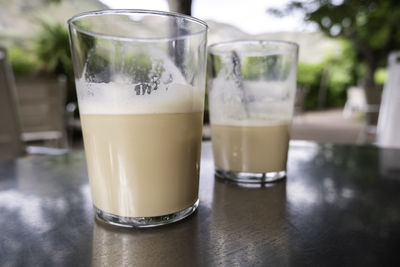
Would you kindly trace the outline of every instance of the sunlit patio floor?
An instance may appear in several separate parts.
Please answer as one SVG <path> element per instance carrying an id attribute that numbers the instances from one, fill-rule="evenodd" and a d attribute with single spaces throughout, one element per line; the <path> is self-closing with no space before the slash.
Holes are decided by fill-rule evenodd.
<path id="1" fill-rule="evenodd" d="M 367 131 L 362 118 L 356 115 L 349 118 L 344 118 L 342 109 L 336 109 L 334 110 L 312 112 L 306 112 L 295 116 L 292 124 L 291 137 L 296 140 L 312 140 L 323 143 L 357 144 L 373 143 L 375 139 L 375 133 L 369 129 Z"/>
<path id="2" fill-rule="evenodd" d="M 324 143 L 353 144 L 364 144 L 373 143 L 375 139 L 375 134 L 367 133 L 362 119 L 361 117 L 356 115 L 350 118 L 344 118 L 342 109 L 335 109 L 333 110 L 306 112 L 296 115 L 293 120 L 291 131 L 291 138 L 294 140 L 309 140 Z M 210 131 L 209 126 L 204 126 L 204 134 L 205 139 L 209 139 L 210 135 Z"/>

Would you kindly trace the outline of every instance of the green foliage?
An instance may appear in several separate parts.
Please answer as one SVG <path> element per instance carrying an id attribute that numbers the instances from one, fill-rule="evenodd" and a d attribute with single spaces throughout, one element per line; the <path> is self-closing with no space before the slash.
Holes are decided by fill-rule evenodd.
<path id="1" fill-rule="evenodd" d="M 306 94 L 304 101 L 304 109 L 309 110 L 316 109 L 318 106 L 318 97 L 320 86 L 323 69 L 323 64 L 315 64 L 299 63 L 298 69 L 297 84 L 301 90 L 305 90 Z"/>
<path id="2" fill-rule="evenodd" d="M 388 77 L 388 73 L 387 69 L 383 68 L 380 68 L 376 71 L 375 76 L 375 82 L 380 85 L 383 85 L 386 81 Z"/>
<path id="3" fill-rule="evenodd" d="M 304 102 L 304 108 L 307 110 L 311 110 L 319 108 L 326 108 L 339 107 L 343 106 L 346 100 L 346 91 L 348 87 L 356 84 L 360 76 L 355 72 L 356 66 L 355 53 L 350 44 L 344 41 L 340 43 L 342 48 L 340 51 L 335 51 L 336 55 L 328 55 L 323 62 L 319 64 L 313 64 L 299 63 L 297 83 L 301 89 L 306 91 L 306 96 Z M 322 99 L 322 103 L 318 103 L 321 92 L 320 91 L 323 86 L 326 86 L 327 92 L 326 98 Z"/>
<path id="4" fill-rule="evenodd" d="M 323 32 L 332 37 L 342 37 L 352 41 L 360 55 L 365 55 L 366 51 L 360 51 L 361 48 L 372 51 L 379 52 L 390 51 L 399 47 L 400 41 L 400 25 L 398 19 L 400 16 L 400 1 L 362 0 L 342 1 L 339 5 L 332 0 L 312 0 L 310 1 L 292 1 L 281 14 L 295 10 L 300 10 L 304 12 L 307 20 L 317 23 L 319 27 Z"/>
<path id="5" fill-rule="evenodd" d="M 27 51 L 17 47 L 12 47 L 7 50 L 9 60 L 15 75 L 27 75 L 35 72 L 38 70 L 40 63 L 37 58 L 36 58 L 34 53 Z"/>
<path id="6" fill-rule="evenodd" d="M 304 12 L 306 21 L 315 23 L 319 26 L 320 30 L 331 37 L 340 37 L 349 41 L 355 52 L 354 60 L 358 63 L 352 66 L 351 74 L 361 74 L 364 80 L 363 85 L 365 88 L 370 104 L 376 104 L 379 86 L 376 86 L 375 71 L 380 67 L 386 66 L 389 53 L 400 48 L 400 1 L 368 0 L 346 0 L 337 2 L 333 0 L 311 0 L 307 1 L 293 0 L 282 10 L 271 9 L 270 12 L 280 16 L 287 15 L 294 10 Z"/>
<path id="7" fill-rule="evenodd" d="M 43 70 L 49 73 L 60 74 L 72 75 L 72 64 L 69 43 L 68 31 L 59 23 L 55 24 L 51 24 L 43 21 L 41 24 L 42 26 L 42 30 L 37 39 L 36 52 L 38 57 L 41 61 L 41 66 Z"/>
<path id="8" fill-rule="evenodd" d="M 326 56 L 323 62 L 315 64 L 300 62 L 298 66 L 297 87 L 305 93 L 305 98 L 303 102 L 303 108 L 306 110 L 313 110 L 321 108 L 343 107 L 346 100 L 346 90 L 351 86 L 356 85 L 359 78 L 358 72 L 356 70 L 356 55 L 352 46 L 346 41 L 340 41 L 340 49 L 333 51 Z M 283 77 L 277 76 L 275 72 L 276 68 L 282 69 L 286 67 L 286 62 L 278 57 L 269 56 L 264 58 L 256 57 L 250 57 L 243 61 L 241 67 L 242 77 L 247 80 L 258 79 L 264 79 L 267 73 L 268 79 L 279 79 Z M 216 73 L 220 72 L 221 61 L 221 57 L 208 57 L 208 74 L 211 76 L 215 75 L 210 68 L 214 66 Z M 322 93 L 322 88 L 326 89 L 326 94 Z M 206 101 L 206 112 L 208 107 Z M 210 64 L 213 59 L 214 64 Z"/>
<path id="9" fill-rule="evenodd" d="M 346 92 L 347 88 L 353 85 L 356 85 L 359 78 L 357 74 L 354 70 L 356 67 L 356 55 L 354 50 L 350 44 L 345 41 L 341 41 L 341 50 L 339 55 L 330 59 L 327 59 L 326 65 L 329 66 L 328 71 L 328 77 L 329 75 L 328 84 L 329 92 L 327 101 L 329 106 L 336 107 L 344 105 L 346 100 Z"/>
<path id="10" fill-rule="evenodd" d="M 124 74 L 133 76 L 137 80 L 147 82 L 151 82 L 149 78 L 154 78 L 159 77 L 164 70 L 163 61 L 155 61 L 153 62 L 148 53 L 139 50 L 131 49 L 131 51 L 124 51 L 122 54 L 121 59 L 119 63 L 122 67 L 121 66 L 121 70 Z M 151 73 L 152 66 L 154 63 L 154 73 Z"/>
<path id="11" fill-rule="evenodd" d="M 297 82 L 299 86 L 304 86 L 306 87 L 314 85 L 319 85 L 323 69 L 323 65 L 321 64 L 313 64 L 301 63 L 300 61 L 298 68 L 298 75 Z"/>
<path id="12" fill-rule="evenodd" d="M 76 31 L 74 35 L 72 35 L 73 40 L 75 44 L 75 56 L 74 60 L 77 62 L 74 67 L 76 68 L 75 72 L 76 74 L 79 79 L 83 72 L 83 66 L 85 65 L 86 59 L 87 56 L 89 52 L 95 45 L 95 38 L 92 36 Z M 86 29 L 86 27 L 77 21 L 77 22 L 73 23 L 76 24 L 83 29 Z M 75 38 L 76 40 L 73 39 Z"/>
<path id="13" fill-rule="evenodd" d="M 290 71 L 290 64 L 285 63 L 285 59 L 283 56 L 275 55 L 270 55 L 263 57 L 250 57 L 246 58 L 245 62 L 243 62 L 242 71 L 243 78 L 248 80 L 271 79 L 277 79 L 277 80 L 286 78 Z"/>
<path id="14" fill-rule="evenodd" d="M 39 68 L 46 73 L 58 75 L 59 74 L 64 74 L 67 78 L 67 88 L 68 86 L 67 99 L 68 102 L 76 102 L 76 96 L 72 62 L 69 43 L 69 38 L 67 29 L 59 23 L 54 24 L 43 21 L 41 21 L 42 29 L 36 40 L 36 54 L 41 63 Z"/>

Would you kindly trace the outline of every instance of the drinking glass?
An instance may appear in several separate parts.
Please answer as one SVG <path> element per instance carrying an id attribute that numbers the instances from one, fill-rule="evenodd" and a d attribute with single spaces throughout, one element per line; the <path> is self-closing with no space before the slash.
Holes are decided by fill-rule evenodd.
<path id="1" fill-rule="evenodd" d="M 166 224 L 180 220 L 194 212 L 198 205 L 198 188 L 204 102 L 207 25 L 199 19 L 175 13 L 141 10 L 107 10 L 80 14 L 68 20 L 78 101 L 89 177 L 93 202 L 96 216 L 107 223 L 127 227 L 148 227 Z"/>
<path id="2" fill-rule="evenodd" d="M 286 168 L 289 138 L 289 129 L 293 113 L 296 84 L 298 53 L 298 45 L 290 42 L 262 40 L 243 40 L 214 44 L 209 47 L 208 58 L 208 81 L 211 133 L 215 166 L 215 173 L 219 177 L 239 182 L 254 183 L 262 183 L 276 181 L 286 176 Z"/>

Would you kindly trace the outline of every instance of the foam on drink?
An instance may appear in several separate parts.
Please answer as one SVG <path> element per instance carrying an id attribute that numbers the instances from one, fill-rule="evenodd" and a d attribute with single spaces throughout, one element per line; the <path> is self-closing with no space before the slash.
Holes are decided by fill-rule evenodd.
<path id="1" fill-rule="evenodd" d="M 137 95 L 136 87 L 140 84 L 115 83 L 89 83 L 77 81 L 79 106 L 80 114 L 142 114 L 186 112 L 199 111 L 203 110 L 203 91 L 187 85 L 173 83 L 167 87 L 160 88 L 153 90 L 150 94 L 146 93 Z"/>

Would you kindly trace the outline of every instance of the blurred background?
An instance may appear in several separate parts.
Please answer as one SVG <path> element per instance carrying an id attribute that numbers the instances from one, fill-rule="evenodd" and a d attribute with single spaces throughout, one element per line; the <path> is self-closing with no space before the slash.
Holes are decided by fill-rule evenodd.
<path id="1" fill-rule="evenodd" d="M 0 143 L 12 143 L 2 149 L 4 154 L 35 152 L 61 153 L 66 149 L 82 148 L 82 143 L 66 20 L 72 16 L 81 12 L 111 8 L 129 8 L 174 11 L 194 16 L 206 21 L 209 26 L 209 44 L 236 39 L 268 39 L 294 41 L 300 45 L 300 56 L 295 113 L 291 135 L 292 139 L 311 140 L 330 143 L 365 144 L 375 143 L 384 88 L 395 87 L 389 83 L 390 70 L 388 56 L 400 48 L 400 2 L 377 0 L 311 0 L 305 1 L 283 0 L 279 1 L 243 0 L 76 0 L 0 0 Z M 205 126 L 204 139 L 209 138 L 209 128 Z M 10 133 L 19 140 L 10 141 Z M 398 63 L 397 57 L 393 64 Z"/>

